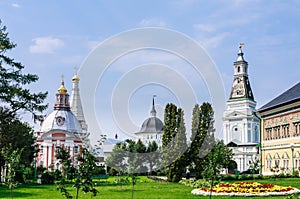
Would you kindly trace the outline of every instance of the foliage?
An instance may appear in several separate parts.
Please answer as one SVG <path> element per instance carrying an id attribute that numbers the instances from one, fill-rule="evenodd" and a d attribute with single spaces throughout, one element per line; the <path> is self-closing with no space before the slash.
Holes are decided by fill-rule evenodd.
<path id="1" fill-rule="evenodd" d="M 170 199 L 190 199 L 209 198 L 196 195 L 191 194 L 191 192 L 194 188 L 177 183 L 165 183 L 148 180 L 146 182 L 146 177 L 143 176 L 142 175 L 135 185 L 135 198 L 142 199 L 155 199 L 159 198 Z M 61 193 L 55 190 L 55 185 L 46 185 L 24 184 L 20 184 L 18 188 L 14 195 L 16 199 L 25 199 L 40 198 L 45 199 L 62 198 Z M 127 198 L 131 198 L 131 184 L 127 184 L 123 186 L 123 190 L 121 192 L 117 185 L 113 183 L 114 177 L 110 177 L 106 180 L 101 180 L 101 183 L 97 183 L 97 185 L 95 188 L 102 193 L 93 198 L 101 199 L 105 198 L 114 199 Z M 261 180 L 257 180 L 258 182 L 267 184 L 269 183 L 287 187 L 292 185 L 294 187 L 300 189 L 299 178 L 292 178 L 276 180 L 271 178 L 272 179 Z M 9 191 L 6 187 L 0 186 L 0 198 L 9 198 Z M 76 191 L 71 184 L 66 184 L 66 188 L 72 196 L 77 192 Z M 79 193 L 79 198 L 84 199 L 89 199 L 92 197 L 88 194 L 85 194 L 82 192 Z M 275 197 L 263 197 L 263 199 L 283 199 L 287 196 L 277 196 Z M 234 199 L 230 196 L 222 196 L 218 197 L 214 197 L 212 198 L 225 199 Z M 262 199 L 262 197 L 251 197 L 251 199 Z M 294 197 L 298 198 L 299 194 Z"/>
<path id="2" fill-rule="evenodd" d="M 149 164 L 149 174 L 152 175 L 153 175 L 154 171 L 154 168 L 157 167 L 160 162 L 160 154 L 158 150 L 158 146 L 156 142 L 154 141 L 153 141 L 149 143 L 147 148 L 146 153 L 148 153 L 147 160 Z"/>
<path id="3" fill-rule="evenodd" d="M 56 149 L 55 153 L 56 157 L 61 165 L 61 173 L 63 177 L 69 180 L 72 180 L 74 177 L 75 173 L 75 169 L 71 164 L 71 159 L 69 154 L 69 150 L 68 149 L 64 147 L 58 146 Z"/>
<path id="4" fill-rule="evenodd" d="M 96 196 L 98 192 L 95 188 L 93 183 L 92 180 L 92 176 L 94 175 L 94 171 L 96 167 L 95 160 L 97 159 L 85 148 L 83 148 L 81 153 L 82 153 L 80 157 L 78 157 L 78 161 L 80 162 L 78 169 L 75 175 L 75 178 L 73 187 L 76 189 L 76 193 L 75 198 L 78 199 L 80 189 L 81 190 L 85 193 L 91 192 L 93 196 Z M 65 179 L 64 175 L 58 183 L 57 188 L 62 194 L 64 196 L 68 199 L 72 197 L 68 190 L 66 188 L 66 177 Z M 65 170 L 65 175 L 68 176 L 68 171 L 70 170 Z M 65 156 L 66 155 L 64 152 L 59 155 L 61 155 Z"/>
<path id="5" fill-rule="evenodd" d="M 5 178 L 6 179 L 5 183 L 8 187 L 10 190 L 10 197 L 13 198 L 13 191 L 16 186 L 17 186 L 17 182 L 15 181 L 16 171 L 19 165 L 21 158 L 21 154 L 23 150 L 24 149 L 13 149 L 11 145 L 8 147 L 6 147 L 2 149 L 2 153 L 4 157 L 5 162 L 6 172 L 7 172 Z"/>
<path id="6" fill-rule="evenodd" d="M 21 155 L 20 165 L 24 165 L 26 167 L 30 166 L 34 157 L 34 153 L 38 152 L 37 151 L 35 147 L 35 140 L 32 129 L 27 123 L 23 123 L 19 120 L 15 114 L 11 114 L 8 109 L 0 107 L 0 148 L 10 147 L 10 144 L 12 148 L 21 150 L 23 148 Z M 0 154 L 0 167 L 4 165 L 4 162 L 2 154 Z"/>
<path id="7" fill-rule="evenodd" d="M 126 153 L 126 143 L 122 142 L 120 142 L 116 144 L 113 149 L 109 156 L 107 157 L 106 161 L 106 165 L 107 165 L 112 168 L 109 170 L 111 175 L 116 174 L 115 170 L 116 171 L 121 175 L 126 172 L 127 164 L 125 161 Z"/>
<path id="8" fill-rule="evenodd" d="M 190 165 L 195 171 L 195 175 L 196 179 L 200 179 L 202 177 L 201 174 L 203 170 L 204 164 L 204 159 L 209 152 L 212 148 L 213 134 L 215 130 L 213 126 L 214 122 L 214 112 L 211 104 L 207 103 L 203 103 L 200 107 L 197 103 L 193 110 L 192 120 L 191 137 L 190 144 L 187 157 L 188 157 L 187 161 L 188 161 Z"/>
<path id="9" fill-rule="evenodd" d="M 21 63 L 16 61 L 12 58 L 6 56 L 6 53 L 16 47 L 16 44 L 11 42 L 8 37 L 8 33 L 6 30 L 6 26 L 2 26 L 1 20 L 0 22 L 0 100 L 2 103 L 10 108 L 9 115 L 15 113 L 20 110 L 24 110 L 31 113 L 34 119 L 40 119 L 43 117 L 39 113 L 46 109 L 47 105 L 43 104 L 43 102 L 46 98 L 48 92 L 31 93 L 29 89 L 25 88 L 24 87 L 38 80 L 38 76 L 31 74 L 23 74 L 22 69 L 23 71 L 24 67 Z"/>
<path id="10" fill-rule="evenodd" d="M 185 186 L 189 186 L 195 188 L 204 188 L 202 187 L 209 188 L 210 186 L 210 182 L 209 182 L 205 180 L 200 179 L 198 180 L 183 180 L 179 181 L 179 183 L 185 185 Z"/>
<path id="11" fill-rule="evenodd" d="M 165 109 L 164 124 L 164 131 L 162 139 L 162 158 L 163 164 L 167 169 L 167 180 L 173 182 L 177 182 L 181 180 L 186 164 L 185 156 L 183 155 L 187 148 L 184 118 L 184 114 L 182 109 L 173 104 L 167 104 Z"/>
<path id="12" fill-rule="evenodd" d="M 286 187 L 270 184 L 264 184 L 257 182 L 236 182 L 232 184 L 228 183 L 225 183 L 219 184 L 213 187 L 212 190 L 213 192 L 218 193 L 244 193 L 255 194 L 259 193 L 280 192 L 288 192 L 292 190 L 294 190 L 294 188 L 290 187 Z M 208 192 L 210 191 L 210 189 L 204 188 L 200 188 L 201 191 Z"/>
<path id="13" fill-rule="evenodd" d="M 81 163 L 80 162 L 79 167 L 76 175 L 74 187 L 77 191 L 76 192 L 76 199 L 78 199 L 78 192 L 80 188 L 81 188 L 84 193 L 85 193 L 91 192 L 95 197 L 98 191 L 94 188 L 94 183 L 93 185 L 92 178 L 94 169 L 96 166 L 95 162 L 96 158 L 85 148 L 83 148 L 82 152 L 82 156 L 79 158 L 78 159 Z"/>
<path id="14" fill-rule="evenodd" d="M 54 173 L 46 170 L 46 172 L 45 170 L 41 176 L 41 183 L 44 184 L 54 184 L 54 180 L 55 176 L 54 178 Z"/>
<path id="15" fill-rule="evenodd" d="M 204 159 L 203 163 L 204 163 L 203 167 L 202 176 L 206 179 L 208 180 L 215 176 L 220 174 L 221 170 L 221 169 L 225 168 L 229 165 L 230 161 L 231 160 L 233 155 L 232 150 L 227 147 L 224 143 L 223 140 L 221 141 L 216 141 L 213 148 L 208 155 Z"/>

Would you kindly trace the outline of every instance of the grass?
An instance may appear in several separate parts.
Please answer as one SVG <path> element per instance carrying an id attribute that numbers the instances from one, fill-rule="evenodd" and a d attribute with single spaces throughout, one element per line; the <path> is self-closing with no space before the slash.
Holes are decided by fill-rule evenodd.
<path id="1" fill-rule="evenodd" d="M 176 199 L 182 198 L 186 199 L 203 198 L 210 198 L 202 196 L 192 195 L 191 192 L 193 188 L 189 187 L 176 183 L 155 182 L 148 179 L 142 176 L 135 187 L 134 198 L 139 199 Z M 41 199 L 64 198 L 56 189 L 56 185 L 19 185 L 14 191 L 14 198 L 19 199 Z M 122 191 L 120 185 L 113 183 L 113 178 L 111 177 L 107 180 L 97 180 L 97 189 L 99 192 L 95 198 L 100 199 L 126 199 L 131 198 L 131 185 L 122 185 Z M 283 178 L 280 179 L 257 180 L 258 182 L 275 184 L 283 186 L 290 186 L 295 187 L 300 189 L 300 178 Z M 8 198 L 10 197 L 8 188 L 0 185 L 0 198 Z M 81 191 L 80 194 L 79 199 L 84 199 L 91 198 L 91 194 L 83 194 Z M 75 196 L 75 190 L 69 184 L 68 189 L 71 193 L 72 196 Z M 282 199 L 287 198 L 283 196 L 281 197 L 263 197 L 266 198 L 275 198 Z M 228 199 L 233 197 L 214 197 L 212 198 Z M 260 198 L 261 197 L 251 197 L 251 199 Z"/>

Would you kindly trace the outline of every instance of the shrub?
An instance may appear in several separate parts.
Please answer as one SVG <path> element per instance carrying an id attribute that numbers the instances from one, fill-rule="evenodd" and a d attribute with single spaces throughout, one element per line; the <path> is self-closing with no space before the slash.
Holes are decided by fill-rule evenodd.
<path id="1" fill-rule="evenodd" d="M 54 184 L 54 174 L 48 171 L 46 171 L 42 174 L 41 179 L 41 183 L 44 184 Z"/>

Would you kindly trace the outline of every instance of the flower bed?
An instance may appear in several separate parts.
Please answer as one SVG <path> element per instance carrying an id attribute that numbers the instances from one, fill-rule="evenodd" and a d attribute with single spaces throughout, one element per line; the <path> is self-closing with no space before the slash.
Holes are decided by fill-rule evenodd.
<path id="1" fill-rule="evenodd" d="M 212 188 L 212 195 L 236 196 L 261 196 L 288 195 L 293 194 L 300 193 L 300 190 L 290 187 L 284 187 L 276 185 L 270 184 L 263 184 L 256 182 L 235 182 L 237 183 L 229 184 L 220 184 Z M 203 195 L 210 195 L 210 188 L 201 188 L 192 190 L 193 195 L 194 194 Z"/>

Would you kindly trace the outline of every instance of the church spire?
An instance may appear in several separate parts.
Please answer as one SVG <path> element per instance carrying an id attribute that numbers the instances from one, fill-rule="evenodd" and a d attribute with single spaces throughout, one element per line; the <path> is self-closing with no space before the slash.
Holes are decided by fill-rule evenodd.
<path id="1" fill-rule="evenodd" d="M 80 80 L 77 74 L 77 70 L 76 72 L 72 79 L 73 86 L 72 89 L 71 100 L 70 102 L 71 110 L 76 117 L 80 123 L 81 126 L 83 130 L 87 131 L 87 125 L 85 119 L 81 102 L 80 94 L 79 89 L 79 82 Z"/>
<path id="2" fill-rule="evenodd" d="M 54 106 L 54 110 L 62 110 L 60 109 L 70 110 L 69 99 L 69 94 L 67 93 L 67 89 L 65 88 L 64 81 L 64 77 L 62 74 L 61 85 L 59 89 L 58 88 L 58 93 L 56 95 L 56 101 Z"/>
<path id="3" fill-rule="evenodd" d="M 244 45 L 242 42 L 239 47 L 237 61 L 234 62 L 234 79 L 230 96 L 230 100 L 243 99 L 248 99 L 254 101 L 254 98 L 248 77 L 248 62 L 246 61 L 245 60 L 243 56 L 244 54 L 242 50 L 242 48 Z"/>
<path id="4" fill-rule="evenodd" d="M 244 45 L 244 43 L 240 43 L 238 55 L 237 61 L 245 61 L 243 55 L 245 54 L 242 52 L 242 48 Z"/>
<path id="5" fill-rule="evenodd" d="M 157 95 L 153 95 L 153 99 L 151 112 L 150 113 L 151 117 L 156 117 L 155 103 L 154 99 L 156 96 Z"/>

